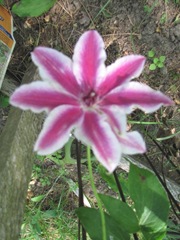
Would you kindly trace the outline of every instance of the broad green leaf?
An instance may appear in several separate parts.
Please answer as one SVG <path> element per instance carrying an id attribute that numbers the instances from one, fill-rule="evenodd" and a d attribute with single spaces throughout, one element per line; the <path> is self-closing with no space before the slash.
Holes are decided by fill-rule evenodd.
<path id="1" fill-rule="evenodd" d="M 2 0 L 0 0 L 0 4 L 3 4 L 5 2 Z"/>
<path id="2" fill-rule="evenodd" d="M 156 65 L 155 64 L 151 64 L 149 67 L 149 69 L 153 71 L 154 70 L 156 69 Z"/>
<path id="3" fill-rule="evenodd" d="M 156 239 L 157 240 L 163 239 L 163 237 L 165 234 L 167 225 L 166 223 L 168 218 L 169 208 L 169 202 L 165 191 L 155 175 L 148 170 L 139 168 L 131 163 L 129 177 L 129 189 L 131 198 L 134 202 L 134 206 L 139 220 L 139 224 L 142 232 L 146 240 Z"/>
<path id="4" fill-rule="evenodd" d="M 129 233 L 133 233 L 138 232 L 140 228 L 139 227 L 138 220 L 136 216 L 134 211 L 125 203 L 119 200 L 106 195 L 99 194 L 100 197 L 105 207 L 108 211 L 111 217 L 124 229 Z"/>
<path id="5" fill-rule="evenodd" d="M 151 50 L 149 51 L 148 52 L 148 57 L 153 58 L 155 54 L 156 53 L 152 50 Z"/>
<path id="6" fill-rule="evenodd" d="M 31 201 L 35 202 L 39 202 L 46 196 L 44 195 L 39 195 L 30 199 L 32 200 Z"/>
<path id="7" fill-rule="evenodd" d="M 165 61 L 166 57 L 164 56 L 160 56 L 159 60 L 163 63 Z"/>
<path id="8" fill-rule="evenodd" d="M 101 219 L 100 215 L 99 210 L 91 208 L 81 207 L 76 210 L 76 212 L 82 224 L 87 232 L 90 236 L 92 240 L 102 240 L 102 236 Z M 117 224 L 109 215 L 105 213 L 106 228 L 107 234 L 107 240 L 111 239 L 116 240 L 130 240 L 130 235 Z"/>
<path id="9" fill-rule="evenodd" d="M 12 8 L 12 12 L 19 16 L 20 17 L 37 17 L 48 11 L 54 4 L 57 1 L 55 0 L 22 0 L 17 3 L 14 4 Z"/>

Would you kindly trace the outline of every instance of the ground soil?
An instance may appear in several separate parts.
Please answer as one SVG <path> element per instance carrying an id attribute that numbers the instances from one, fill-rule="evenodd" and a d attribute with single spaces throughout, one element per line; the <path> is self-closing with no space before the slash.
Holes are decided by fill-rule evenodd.
<path id="1" fill-rule="evenodd" d="M 146 83 L 156 90 L 160 90 L 167 94 L 175 101 L 175 106 L 164 108 L 150 116 L 145 115 L 144 121 L 155 121 L 164 123 L 160 125 L 147 125 L 129 124 L 129 129 L 138 129 L 145 137 L 149 149 L 148 153 L 153 163 L 158 170 L 165 173 L 169 178 L 173 179 L 176 183 L 180 184 L 179 171 L 179 150 L 180 146 L 179 141 L 179 135 L 166 141 L 159 142 L 160 146 L 164 149 L 165 154 L 149 139 L 148 134 L 152 135 L 154 139 L 168 136 L 179 131 L 179 119 L 180 113 L 179 109 L 180 99 L 179 83 L 180 77 L 180 5 L 172 0 L 167 1 L 161 0 L 113 0 L 109 1 L 105 0 L 94 0 L 90 1 L 82 0 L 59 0 L 49 12 L 38 18 L 20 18 L 14 15 L 14 36 L 16 40 L 16 44 L 12 58 L 8 69 L 8 73 L 14 76 L 20 82 L 31 60 L 30 53 L 37 46 L 41 45 L 55 48 L 67 55 L 71 57 L 73 53 L 73 48 L 80 35 L 85 31 L 89 29 L 97 29 L 104 39 L 107 53 L 107 65 L 113 62 L 119 57 L 130 54 L 140 54 L 147 56 L 149 50 L 154 50 L 157 57 L 166 56 L 166 60 L 163 68 L 150 71 L 148 66 L 153 62 L 148 57 L 143 74 L 139 77 L 138 81 Z M 139 111 L 135 111 L 129 119 L 135 121 L 142 120 L 143 114 Z M 10 8 L 15 1 L 11 0 L 6 0 L 6 5 Z M 141 162 L 146 160 L 141 156 Z"/>

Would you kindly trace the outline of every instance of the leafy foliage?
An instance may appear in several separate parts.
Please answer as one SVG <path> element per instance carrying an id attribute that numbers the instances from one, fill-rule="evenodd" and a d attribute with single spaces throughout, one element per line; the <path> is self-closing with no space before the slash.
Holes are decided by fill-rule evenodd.
<path id="1" fill-rule="evenodd" d="M 2 94 L 0 94 L 0 107 L 7 107 L 9 104 L 9 97 L 6 96 Z"/>
<path id="2" fill-rule="evenodd" d="M 12 10 L 12 12 L 19 16 L 20 17 L 37 17 L 48 11 L 54 4 L 57 1 L 55 0 L 22 0 L 17 3 L 13 5 Z"/>
<path id="3" fill-rule="evenodd" d="M 149 52 L 148 50 L 148 56 L 152 61 L 152 62 L 149 67 L 150 70 L 152 71 L 158 68 L 162 68 L 164 67 L 164 63 L 166 58 L 165 56 L 160 56 L 159 58 L 155 56 L 155 54 L 154 50 L 150 50 Z"/>
<path id="4" fill-rule="evenodd" d="M 153 239 L 160 240 L 165 236 L 167 225 L 167 221 L 169 210 L 169 202 L 165 191 L 158 180 L 155 175 L 147 170 L 139 168 L 136 166 L 131 164 L 129 176 L 129 186 L 130 196 L 134 202 L 134 205 L 142 232 L 146 240 Z"/>
<path id="5" fill-rule="evenodd" d="M 99 210 L 91 208 L 82 207 L 78 209 L 77 208 L 76 212 L 81 221 L 84 227 L 89 234 L 92 240 L 102 240 L 102 232 L 101 228 L 102 228 L 101 224 L 101 220 Z M 115 240 L 124 239 L 128 240 L 130 239 L 130 235 L 110 216 L 107 214 L 105 214 L 106 227 L 107 235 L 108 238 L 106 239 L 111 239 Z"/>
<path id="6" fill-rule="evenodd" d="M 132 208 L 130 207 L 125 203 L 119 200 L 109 196 L 100 194 L 100 197 L 102 201 L 109 213 L 113 220 L 114 219 L 126 232 L 130 233 L 134 233 L 140 230 L 138 220 Z"/>
<path id="7" fill-rule="evenodd" d="M 134 204 L 130 206 L 118 199 L 106 195 L 98 194 L 105 207 L 107 211 L 103 214 L 105 214 L 105 223 L 107 234 L 108 240 L 111 236 L 115 237 L 112 239 L 130 239 L 128 234 L 137 233 L 143 237 L 143 239 L 149 240 L 154 239 L 158 240 L 162 240 L 165 236 L 167 228 L 167 222 L 169 210 L 169 202 L 165 191 L 154 174 L 149 171 L 145 169 L 139 168 L 131 163 L 129 176 L 128 180 L 129 188 L 129 196 L 131 200 L 132 198 Z M 88 233 L 93 240 L 97 240 L 102 239 L 101 232 L 102 234 L 102 225 L 100 215 L 97 209 L 84 208 L 80 208 L 76 211 L 81 222 Z M 112 179 L 107 181 L 112 185 Z"/>

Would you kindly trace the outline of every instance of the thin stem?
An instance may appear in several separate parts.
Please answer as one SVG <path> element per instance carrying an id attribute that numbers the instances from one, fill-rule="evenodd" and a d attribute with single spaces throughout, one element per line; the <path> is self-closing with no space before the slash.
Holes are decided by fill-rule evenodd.
<path id="1" fill-rule="evenodd" d="M 166 158 L 168 161 L 169 162 L 170 162 L 173 167 L 174 167 L 176 172 L 179 174 L 180 174 L 180 171 L 177 166 L 173 163 L 171 159 L 169 159 L 166 152 L 165 151 L 155 139 L 153 139 L 153 138 L 150 134 L 146 133 L 148 136 L 155 144 L 160 150 Z"/>
<path id="2" fill-rule="evenodd" d="M 79 146 L 79 143 L 77 139 L 76 140 L 76 146 L 77 162 L 77 167 L 78 177 L 79 193 L 79 207 L 84 206 L 83 201 L 83 189 L 82 184 L 81 169 L 81 146 Z"/>
<path id="3" fill-rule="evenodd" d="M 144 155 L 150 166 L 158 178 L 162 185 L 166 191 L 169 197 L 169 199 L 170 197 L 172 201 L 175 205 L 178 210 L 179 212 L 180 210 L 180 208 L 173 196 L 167 187 L 166 184 L 165 185 L 162 179 L 158 173 L 156 169 L 151 162 L 149 158 L 145 153 Z"/>
<path id="4" fill-rule="evenodd" d="M 113 173 L 113 174 L 117 185 L 120 196 L 123 202 L 127 202 L 126 201 L 122 188 L 119 180 L 115 169 Z"/>
<path id="5" fill-rule="evenodd" d="M 105 217 L 102 206 L 101 201 L 98 195 L 94 181 L 92 170 L 91 157 L 91 151 L 89 145 L 87 148 L 87 153 L 88 167 L 90 179 L 92 189 L 94 194 L 96 198 L 100 213 L 102 226 L 102 240 L 106 240 L 106 230 Z"/>
<path id="6" fill-rule="evenodd" d="M 119 180 L 115 169 L 113 173 L 113 174 L 117 185 L 120 196 L 123 202 L 126 203 L 126 201 L 122 188 Z M 139 239 L 136 233 L 133 233 L 134 240 L 138 240 Z"/>
<path id="7" fill-rule="evenodd" d="M 179 220 L 180 218 L 178 214 L 177 214 L 175 209 L 173 205 L 173 202 L 174 204 L 178 210 L 179 212 L 180 210 L 179 205 L 177 203 L 175 199 L 169 190 L 166 184 L 166 181 L 164 175 L 163 176 L 163 180 L 160 176 L 151 162 L 147 155 L 146 154 L 144 155 L 149 164 L 156 175 L 166 191 L 168 195 L 172 209 L 174 213 L 177 217 Z M 167 153 L 166 152 L 160 145 L 150 134 L 146 133 L 148 136 L 155 144 L 160 150 L 166 158 L 172 165 L 175 169 L 178 174 L 180 173 L 180 171 L 178 170 L 176 165 L 167 157 Z"/>
<path id="8" fill-rule="evenodd" d="M 76 148 L 77 162 L 77 166 L 78 178 L 79 194 L 79 207 L 80 207 L 84 206 L 83 197 L 83 186 L 82 182 L 81 167 L 81 142 L 80 144 L 76 138 Z M 78 220 L 78 240 L 80 240 L 80 236 L 81 228 L 80 220 Z M 84 228 L 82 226 L 82 240 L 86 240 L 86 232 Z"/>
<path id="9" fill-rule="evenodd" d="M 139 239 L 136 233 L 133 233 L 134 240 L 139 240 Z"/>
<path id="10" fill-rule="evenodd" d="M 81 236 L 81 226 L 79 218 L 78 219 L 78 240 L 80 240 Z"/>

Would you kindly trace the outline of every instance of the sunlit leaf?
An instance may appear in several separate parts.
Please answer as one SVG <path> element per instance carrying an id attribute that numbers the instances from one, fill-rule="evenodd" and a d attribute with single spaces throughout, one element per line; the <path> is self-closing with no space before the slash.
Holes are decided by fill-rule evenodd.
<path id="1" fill-rule="evenodd" d="M 164 66 L 165 65 L 161 62 L 159 62 L 157 66 L 159 67 L 157 68 L 163 68 Z"/>
<path id="2" fill-rule="evenodd" d="M 35 202 L 39 202 L 46 196 L 44 195 L 39 195 L 30 199 L 32 200 L 30 201 Z"/>
<path id="3" fill-rule="evenodd" d="M 124 229 L 129 233 L 134 233 L 138 231 L 139 231 L 138 219 L 137 218 L 134 211 L 125 203 L 119 200 L 106 195 L 101 194 L 99 195 L 105 207 L 108 211 L 111 217 Z"/>
<path id="4" fill-rule="evenodd" d="M 155 64 L 151 64 L 149 67 L 150 70 L 155 70 L 156 69 L 156 65 Z"/>
<path id="5" fill-rule="evenodd" d="M 156 53 L 152 50 L 151 50 L 149 51 L 148 52 L 148 57 L 153 58 L 155 54 Z"/>
<path id="6" fill-rule="evenodd" d="M 131 163 L 129 177 L 129 186 L 130 196 L 134 202 L 134 206 L 136 210 L 137 215 L 139 219 L 139 223 L 142 232 L 146 240 L 154 239 L 159 240 L 163 239 L 166 231 L 167 225 L 166 223 L 168 218 L 169 208 L 169 203 L 166 192 L 163 188 L 155 175 L 148 170 L 139 168 Z"/>
<path id="7" fill-rule="evenodd" d="M 159 60 L 158 58 L 154 58 L 153 60 L 154 64 L 156 64 L 160 61 Z"/>
<path id="8" fill-rule="evenodd" d="M 22 0 L 17 3 L 13 5 L 12 10 L 12 12 L 19 16 L 20 17 L 36 17 L 41 15 L 46 12 L 53 6 L 56 1 L 56 0 Z"/>
<path id="9" fill-rule="evenodd" d="M 163 63 L 164 62 L 166 57 L 164 56 L 160 56 L 159 60 Z"/>

